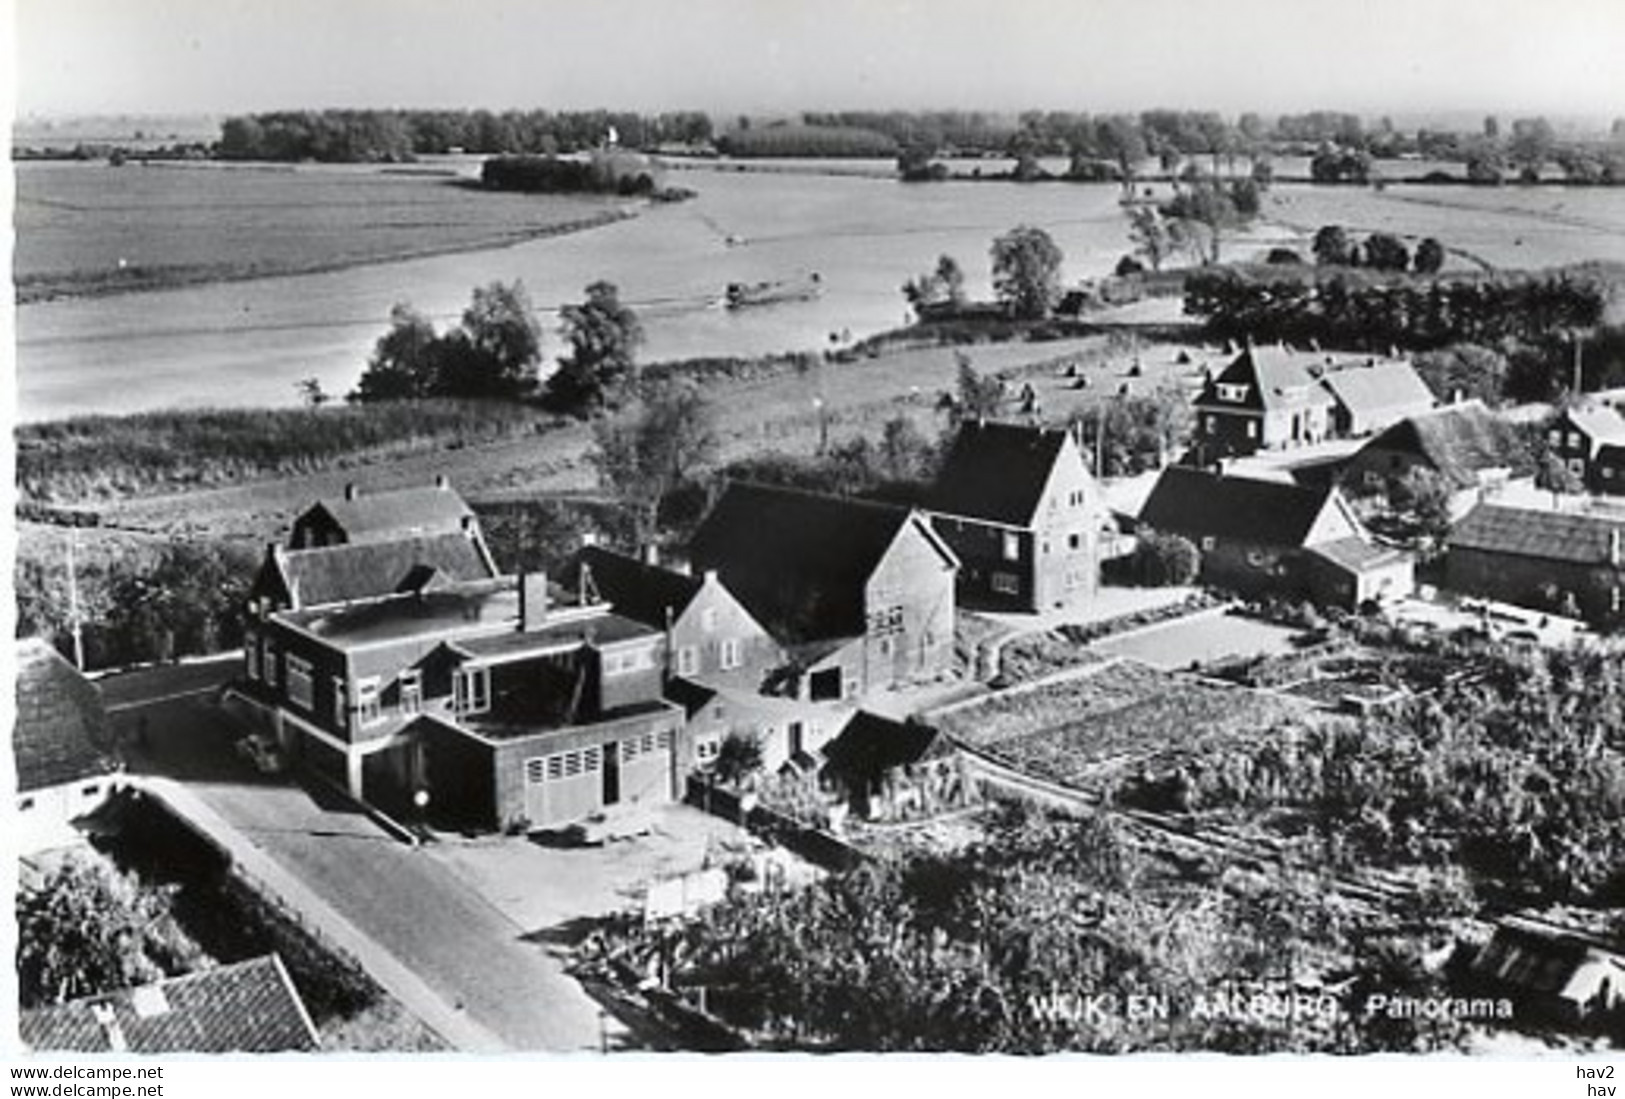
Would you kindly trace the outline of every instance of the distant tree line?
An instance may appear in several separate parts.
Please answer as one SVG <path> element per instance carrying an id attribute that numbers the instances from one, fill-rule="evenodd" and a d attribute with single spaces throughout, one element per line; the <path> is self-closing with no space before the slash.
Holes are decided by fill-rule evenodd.
<path id="1" fill-rule="evenodd" d="M 712 122 L 705 112 L 681 111 L 653 115 L 599 110 L 570 112 L 530 111 L 490 111 L 330 110 L 322 111 L 271 112 L 228 117 L 223 123 L 216 154 L 223 159 L 288 161 L 377 162 L 400 161 L 422 154 L 443 154 L 456 149 L 479 154 L 548 154 L 580 151 L 602 145 L 612 130 L 623 147 L 652 150 L 665 145 L 704 146 L 712 140 Z"/>
<path id="2" fill-rule="evenodd" d="M 657 167 L 645 158 L 629 153 L 612 154 L 598 153 L 586 160 L 564 159 L 549 155 L 501 155 L 487 158 L 481 166 L 481 182 L 486 188 L 534 193 L 603 193 L 630 196 L 648 196 L 656 191 L 660 173 Z"/>
<path id="3" fill-rule="evenodd" d="M 879 158 L 887 159 L 897 156 L 899 148 L 895 139 L 883 133 L 856 127 L 777 124 L 731 130 L 715 139 L 718 151 L 733 157 Z"/>

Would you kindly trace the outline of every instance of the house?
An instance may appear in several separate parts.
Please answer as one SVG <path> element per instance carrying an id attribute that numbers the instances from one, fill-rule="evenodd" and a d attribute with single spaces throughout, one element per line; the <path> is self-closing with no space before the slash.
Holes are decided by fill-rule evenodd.
<path id="1" fill-rule="evenodd" d="M 114 788 L 118 767 L 114 759 L 105 712 L 97 688 L 44 640 L 29 639 L 16 642 L 16 718 L 12 738 L 17 780 L 17 847 L 26 853 L 74 843 L 81 837 L 72 823 L 99 808 Z"/>
<path id="2" fill-rule="evenodd" d="M 279 956 L 273 955 L 207 969 L 130 989 L 19 1012 L 18 1026 L 22 1043 L 35 1052 L 167 1054 L 314 1052 L 321 1047 L 317 1031 Z"/>
<path id="3" fill-rule="evenodd" d="M 1422 414 L 1409 416 L 1377 434 L 1349 459 L 1344 476 L 1364 479 L 1374 487 L 1404 476 L 1414 469 L 1425 469 L 1441 477 L 1451 490 L 1451 513 L 1458 518 L 1474 505 L 1504 488 L 1512 481 L 1532 476 L 1533 463 L 1516 429 L 1490 412 L 1477 400 L 1450 405 Z"/>
<path id="4" fill-rule="evenodd" d="M 1625 418 L 1611 404 L 1588 402 L 1564 410 L 1546 427 L 1548 449 L 1589 491 L 1610 494 L 1625 494 Z"/>
<path id="5" fill-rule="evenodd" d="M 1363 436 L 1381 430 L 1405 417 L 1431 410 L 1435 399 L 1410 362 L 1402 358 L 1344 357 L 1248 344 L 1221 372 L 1208 378 L 1194 403 L 1197 415 L 1195 449 L 1202 461 L 1313 445 L 1330 438 Z"/>
<path id="6" fill-rule="evenodd" d="M 1500 919 L 1490 940 L 1480 949 L 1468 966 L 1468 978 L 1477 984 L 1514 999 L 1520 1014 L 1537 1014 L 1566 1025 L 1603 1023 L 1609 1017 L 1625 1023 L 1625 955 L 1593 936 L 1546 919 L 1511 914 Z"/>
<path id="7" fill-rule="evenodd" d="M 946 675 L 953 665 L 956 556 L 918 510 L 780 488 L 731 482 L 696 531 L 688 551 L 695 568 L 717 571 L 722 582 L 785 649 L 791 661 L 784 686 L 793 695 L 815 701 L 849 700 L 873 690 Z"/>
<path id="8" fill-rule="evenodd" d="M 688 755 L 678 760 L 679 770 L 685 773 L 709 771 L 719 753 L 723 742 L 731 736 L 753 739 L 760 749 L 762 772 L 773 774 L 789 766 L 805 772 L 815 767 L 814 757 L 841 726 L 844 708 L 820 705 L 680 678 L 669 681 L 665 697 L 683 707 L 687 720 L 685 746 Z"/>
<path id="9" fill-rule="evenodd" d="M 295 762 L 349 794 L 389 813 L 427 816 L 459 827 L 555 827 L 622 803 L 667 801 L 676 795 L 683 713 L 661 696 L 665 656 L 665 632 L 613 612 L 606 603 L 582 600 L 539 574 L 451 584 L 336 604 L 271 611 L 245 629 L 244 677 L 237 689 Z"/>
<path id="10" fill-rule="evenodd" d="M 1140 510 L 1139 523 L 1158 531 L 1182 535 L 1200 549 L 1202 582 L 1250 596 L 1270 594 L 1298 598 L 1347 609 L 1408 594 L 1414 587 L 1414 562 L 1408 554 L 1376 544 L 1347 501 L 1334 486 L 1303 486 L 1290 481 L 1244 478 L 1177 466 L 1164 471 Z"/>
<path id="11" fill-rule="evenodd" d="M 1625 534 L 1625 516 L 1597 511 L 1556 511 L 1483 504 L 1473 509 L 1448 535 L 1445 562 L 1445 586 L 1454 591 L 1491 598 L 1516 605 L 1581 617 L 1594 625 L 1614 625 L 1624 620 L 1625 558 L 1621 555 Z"/>
<path id="12" fill-rule="evenodd" d="M 1098 593 L 1103 506 L 1099 490 L 1070 431 L 979 421 L 963 423 L 926 502 L 934 530 L 960 560 L 957 594 L 961 604 L 997 610 L 1033 611 L 1084 606 Z"/>
<path id="13" fill-rule="evenodd" d="M 929 726 L 911 722 L 898 722 L 859 710 L 823 750 L 824 764 L 820 772 L 821 783 L 844 799 L 853 815 L 864 820 L 898 821 L 931 816 L 961 808 L 977 800 L 977 788 L 964 772 L 962 757 L 949 738 Z"/>
<path id="14" fill-rule="evenodd" d="M 768 675 L 785 662 L 784 651 L 765 629 L 725 587 L 714 569 L 697 576 L 632 558 L 594 545 L 582 549 L 564 578 L 566 584 L 595 593 L 618 614 L 667 633 L 668 674 L 749 690 L 758 690 Z"/>
<path id="15" fill-rule="evenodd" d="M 1407 358 L 1369 358 L 1338 361 L 1327 355 L 1321 380 L 1335 401 L 1331 418 L 1335 435 L 1348 438 L 1372 435 L 1410 416 L 1426 414 L 1436 405 L 1435 397 Z"/>
<path id="16" fill-rule="evenodd" d="M 270 545 L 251 589 L 250 604 L 262 610 L 319 606 L 395 593 L 426 590 L 437 585 L 494 578 L 499 574 L 474 514 L 442 478 L 433 488 L 415 488 L 363 497 L 350 485 L 343 500 L 318 502 L 294 520 L 288 546 Z"/>

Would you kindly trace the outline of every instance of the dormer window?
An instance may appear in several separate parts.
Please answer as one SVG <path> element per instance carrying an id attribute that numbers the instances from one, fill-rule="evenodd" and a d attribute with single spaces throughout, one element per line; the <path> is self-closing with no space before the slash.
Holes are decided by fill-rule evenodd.
<path id="1" fill-rule="evenodd" d="M 1236 403 L 1244 402 L 1247 396 L 1248 386 L 1244 384 L 1221 383 L 1216 386 L 1218 397 L 1221 401 Z"/>

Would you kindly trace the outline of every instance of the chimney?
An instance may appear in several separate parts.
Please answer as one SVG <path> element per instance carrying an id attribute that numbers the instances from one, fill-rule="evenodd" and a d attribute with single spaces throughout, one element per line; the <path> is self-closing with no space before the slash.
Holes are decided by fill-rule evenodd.
<path id="1" fill-rule="evenodd" d="M 658 545 L 652 542 L 650 542 L 643 547 L 643 563 L 652 567 L 656 567 L 660 565 L 660 554 Z"/>
<path id="2" fill-rule="evenodd" d="M 692 567 L 687 557 L 674 559 L 670 564 L 670 568 L 681 575 L 688 576 L 692 574 Z"/>
<path id="3" fill-rule="evenodd" d="M 585 548 L 598 546 L 600 541 L 598 532 L 595 530 L 588 530 L 581 533 L 581 546 Z"/>
<path id="4" fill-rule="evenodd" d="M 703 582 L 708 585 L 716 585 L 719 581 L 718 574 L 718 570 L 714 569 L 706 569 L 703 575 Z"/>
<path id="5" fill-rule="evenodd" d="M 546 623 L 548 606 L 548 578 L 546 572 L 529 572 L 519 574 L 519 627 L 521 632 L 532 632 L 541 628 Z"/>
<path id="6" fill-rule="evenodd" d="M 1611 567 L 1617 569 L 1621 567 L 1622 561 L 1622 542 L 1621 529 L 1617 526 L 1610 528 L 1609 537 L 1609 553 L 1608 562 Z"/>
<path id="7" fill-rule="evenodd" d="M 344 499 L 347 501 L 355 501 L 359 494 L 358 487 L 354 482 L 345 484 L 344 493 Z"/>
<path id="8" fill-rule="evenodd" d="M 108 1003 L 91 1004 L 91 1011 L 96 1022 L 101 1026 L 111 1052 L 128 1052 L 128 1045 L 112 1004 Z"/>
<path id="9" fill-rule="evenodd" d="M 444 491 L 449 491 L 450 487 L 449 478 L 444 474 L 436 474 L 434 481 L 434 487 L 439 490 Z"/>

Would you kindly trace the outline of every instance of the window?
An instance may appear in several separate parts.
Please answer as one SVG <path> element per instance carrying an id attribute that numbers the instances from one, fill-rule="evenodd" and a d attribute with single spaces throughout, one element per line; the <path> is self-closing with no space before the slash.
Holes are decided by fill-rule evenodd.
<path id="1" fill-rule="evenodd" d="M 1548 435 L 1550 444 L 1555 447 L 1562 447 L 1563 433 L 1560 429 L 1552 429 Z"/>
<path id="2" fill-rule="evenodd" d="M 732 670 L 740 667 L 742 663 L 740 649 L 740 641 L 736 638 L 726 638 L 721 641 L 720 664 L 722 670 Z"/>
<path id="3" fill-rule="evenodd" d="M 654 667 L 653 647 L 644 647 L 633 651 L 605 654 L 603 658 L 603 673 L 607 678 Z"/>
<path id="4" fill-rule="evenodd" d="M 415 668 L 401 672 L 398 680 L 399 704 L 402 713 L 413 714 L 421 711 L 422 697 L 421 672 Z"/>
<path id="5" fill-rule="evenodd" d="M 1247 420 L 1247 437 L 1255 441 L 1259 436 L 1259 423 L 1255 420 Z"/>
<path id="6" fill-rule="evenodd" d="M 1004 532 L 1003 537 L 1003 559 L 1009 561 L 1015 561 L 1019 559 L 1020 553 L 1020 541 L 1018 535 L 1013 532 Z"/>
<path id="7" fill-rule="evenodd" d="M 286 658 L 286 682 L 288 698 L 308 710 L 312 709 L 314 704 L 311 668 L 310 662 L 294 654 L 288 654 Z"/>
<path id="8" fill-rule="evenodd" d="M 699 668 L 698 649 L 693 646 L 683 646 L 678 650 L 677 673 L 685 676 L 697 674 Z"/>
<path id="9" fill-rule="evenodd" d="M 382 718 L 379 702 L 379 679 L 374 675 L 358 681 L 356 685 L 358 723 L 363 727 L 377 723 Z"/>
<path id="10" fill-rule="evenodd" d="M 904 615 L 902 606 L 891 606 L 881 608 L 871 612 L 868 617 L 868 624 L 869 632 L 878 635 L 888 635 L 901 632 L 903 627 Z"/>
<path id="11" fill-rule="evenodd" d="M 719 703 L 712 706 L 712 720 L 717 721 L 722 721 L 724 717 L 725 711 L 724 706 Z"/>
<path id="12" fill-rule="evenodd" d="M 264 643 L 262 666 L 264 682 L 271 687 L 278 687 L 278 656 L 276 647 L 267 639 Z"/>
<path id="13" fill-rule="evenodd" d="M 244 639 L 245 674 L 250 681 L 259 679 L 260 655 L 259 640 L 253 633 L 246 633 Z"/>
<path id="14" fill-rule="evenodd" d="M 547 765 L 553 761 L 542 757 L 535 757 L 526 760 L 524 766 L 525 780 L 528 785 L 537 785 L 543 783 L 546 777 Z"/>
<path id="15" fill-rule="evenodd" d="M 991 587 L 996 592 L 1014 595 L 1019 593 L 1019 579 L 1015 574 L 999 571 L 994 571 L 991 576 Z"/>
<path id="16" fill-rule="evenodd" d="M 1583 477 L 1584 473 L 1584 463 L 1581 459 L 1576 458 L 1568 460 L 1568 466 L 1570 473 L 1577 477 Z"/>
<path id="17" fill-rule="evenodd" d="M 1570 432 L 1568 436 L 1570 448 L 1579 449 L 1584 444 L 1580 433 L 1576 432 Z"/>
<path id="18" fill-rule="evenodd" d="M 1211 414 L 1207 414 L 1202 417 L 1202 427 L 1204 432 L 1208 434 L 1212 434 L 1216 432 L 1217 424 L 1217 417 Z"/>
<path id="19" fill-rule="evenodd" d="M 1246 401 L 1248 386 L 1244 384 L 1238 384 L 1224 383 L 1217 386 L 1218 398 L 1223 401 L 1238 403 Z"/>
<path id="20" fill-rule="evenodd" d="M 1078 550 L 1081 546 L 1081 534 L 1074 533 L 1068 536 L 1068 547 L 1072 550 Z"/>
<path id="21" fill-rule="evenodd" d="M 702 629 L 706 632 L 711 632 L 715 630 L 717 623 L 717 612 L 715 608 L 707 608 L 702 611 L 701 618 L 701 623 Z"/>
<path id="22" fill-rule="evenodd" d="M 1216 547 L 1216 538 L 1213 536 L 1203 536 L 1200 541 L 1200 548 L 1204 551 L 1213 551 Z"/>
<path id="23" fill-rule="evenodd" d="M 1600 474 L 1603 479 L 1612 480 L 1614 476 L 1614 468 L 1605 466 L 1600 468 Z"/>
<path id="24" fill-rule="evenodd" d="M 459 714 L 476 714 L 488 711 L 490 707 L 490 682 L 489 669 L 484 667 L 459 669 L 454 679 L 453 702 L 454 711 Z"/>
<path id="25" fill-rule="evenodd" d="M 703 767 L 708 767 L 713 764 L 719 754 L 722 738 L 718 736 L 709 736 L 701 738 L 697 738 L 694 744 L 694 758 L 697 765 Z"/>
<path id="26" fill-rule="evenodd" d="M 339 677 L 332 677 L 332 723 L 336 729 L 343 730 L 347 728 L 346 698 L 346 689 L 344 680 Z"/>

